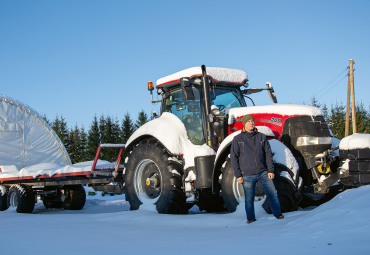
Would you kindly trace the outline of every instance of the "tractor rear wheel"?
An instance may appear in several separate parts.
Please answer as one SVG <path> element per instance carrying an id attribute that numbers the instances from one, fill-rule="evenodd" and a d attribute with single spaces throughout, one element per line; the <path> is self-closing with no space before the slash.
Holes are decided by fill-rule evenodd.
<path id="1" fill-rule="evenodd" d="M 231 164 L 231 160 L 228 156 L 226 160 L 226 161 L 221 169 L 222 175 L 222 179 L 220 180 L 221 186 L 221 195 L 223 199 L 224 203 L 224 207 L 230 212 L 235 212 L 237 207 L 241 201 L 244 201 L 244 193 L 242 185 L 237 183 Z"/>
<path id="2" fill-rule="evenodd" d="M 132 150 L 128 155 L 128 159 L 126 164 L 125 180 L 125 187 L 124 185 L 126 199 L 130 204 L 130 210 L 137 210 L 141 204 L 156 204 L 156 209 L 159 213 L 178 214 L 183 214 L 188 212 L 185 193 L 182 189 L 182 182 L 183 168 L 177 161 L 171 160 L 167 152 L 159 143 L 154 140 L 145 140 L 139 142 L 138 146 L 133 146 Z"/>
<path id="3" fill-rule="evenodd" d="M 286 171 L 285 166 L 278 164 L 274 164 L 275 176 L 273 180 L 277 192 L 282 214 L 283 213 L 286 212 L 296 211 L 298 209 L 298 205 L 302 199 L 301 191 L 297 189 L 296 185 L 287 179 L 281 176 L 281 171 Z M 272 214 L 272 211 L 267 196 L 262 206 L 268 214 Z"/>

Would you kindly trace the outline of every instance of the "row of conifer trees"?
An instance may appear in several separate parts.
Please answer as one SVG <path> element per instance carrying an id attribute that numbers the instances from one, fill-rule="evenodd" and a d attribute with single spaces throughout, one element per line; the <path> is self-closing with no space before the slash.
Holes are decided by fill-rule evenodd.
<path id="1" fill-rule="evenodd" d="M 86 161 L 94 159 L 99 143 L 125 143 L 136 129 L 147 122 L 151 119 L 142 109 L 138 115 L 138 119 L 134 122 L 131 117 L 129 112 L 126 113 L 121 121 L 108 115 L 107 116 L 101 115 L 99 118 L 95 115 L 87 132 L 84 127 L 78 127 L 77 124 L 73 127 L 68 127 L 66 120 L 63 116 L 58 116 L 51 122 L 44 118 L 51 126 L 57 134 L 65 146 L 73 163 Z M 326 104 L 320 104 L 314 97 L 311 101 L 311 105 L 318 107 L 323 111 L 324 117 L 329 127 L 333 131 L 333 136 L 339 139 L 344 138 L 345 132 L 345 128 L 346 106 L 342 103 L 332 104 L 329 110 Z M 357 133 L 370 133 L 370 108 L 366 109 L 362 103 L 356 104 L 356 111 Z M 100 158 L 112 162 L 116 160 L 118 153 L 118 149 L 103 149 Z M 350 134 L 352 134 L 352 118 L 350 118 Z M 122 159 L 127 155 L 124 152 Z"/>
<path id="2" fill-rule="evenodd" d="M 136 129 L 147 122 L 151 119 L 145 112 L 144 110 L 141 110 L 138 115 L 138 119 L 133 121 L 129 112 L 126 113 L 121 121 L 108 115 L 101 115 L 99 118 L 95 115 L 88 130 L 83 127 L 79 127 L 77 124 L 73 127 L 68 127 L 67 122 L 63 116 L 56 116 L 54 120 L 50 122 L 44 115 L 44 119 L 53 129 L 59 137 L 64 145 L 68 153 L 72 163 L 87 161 L 94 159 L 99 144 L 107 143 L 120 144 L 125 143 Z M 103 159 L 112 162 L 116 161 L 119 149 L 115 148 L 106 148 L 101 151 L 99 159 Z M 122 156 L 122 159 L 125 159 L 125 151 Z"/>

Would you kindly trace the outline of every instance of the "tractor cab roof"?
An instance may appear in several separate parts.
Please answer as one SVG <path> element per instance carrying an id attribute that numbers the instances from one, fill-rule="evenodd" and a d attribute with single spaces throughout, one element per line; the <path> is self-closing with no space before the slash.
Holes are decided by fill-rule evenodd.
<path id="1" fill-rule="evenodd" d="M 248 81 L 247 74 L 243 71 L 235 69 L 224 68 L 212 67 L 207 67 L 206 70 L 207 75 L 214 83 L 229 86 L 240 86 L 244 84 Z M 192 67 L 162 78 L 158 79 L 156 83 L 156 88 L 163 87 L 171 87 L 180 84 L 180 78 L 186 77 L 190 77 L 193 82 L 200 82 L 200 77 L 202 77 L 202 71 L 201 67 Z M 199 81 L 196 80 L 199 79 Z"/>

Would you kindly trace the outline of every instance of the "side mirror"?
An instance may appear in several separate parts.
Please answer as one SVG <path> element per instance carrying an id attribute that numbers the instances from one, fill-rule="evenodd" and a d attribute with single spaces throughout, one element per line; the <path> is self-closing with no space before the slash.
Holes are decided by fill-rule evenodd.
<path id="1" fill-rule="evenodd" d="M 182 90 L 186 100 L 195 100 L 195 99 L 192 88 L 190 78 L 186 77 L 182 77 L 184 78 L 180 78 L 180 82 Z"/>
<path id="2" fill-rule="evenodd" d="M 271 83 L 269 81 L 268 83 L 267 81 L 266 86 L 269 96 L 273 103 L 277 103 L 277 99 L 273 88 L 272 87 Z"/>

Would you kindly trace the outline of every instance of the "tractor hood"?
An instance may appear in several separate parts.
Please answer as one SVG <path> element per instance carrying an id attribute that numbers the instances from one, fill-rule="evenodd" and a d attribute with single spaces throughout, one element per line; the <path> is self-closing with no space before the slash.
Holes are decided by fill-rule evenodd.
<path id="1" fill-rule="evenodd" d="M 241 117 L 247 114 L 278 114 L 284 116 L 316 116 L 323 115 L 322 111 L 319 108 L 311 106 L 291 104 L 277 104 L 275 105 L 255 106 L 234 108 L 230 109 L 228 113 L 229 113 L 228 123 L 233 124 L 236 119 Z"/>

